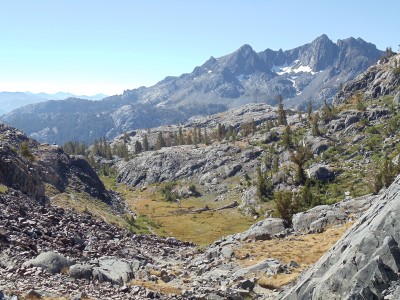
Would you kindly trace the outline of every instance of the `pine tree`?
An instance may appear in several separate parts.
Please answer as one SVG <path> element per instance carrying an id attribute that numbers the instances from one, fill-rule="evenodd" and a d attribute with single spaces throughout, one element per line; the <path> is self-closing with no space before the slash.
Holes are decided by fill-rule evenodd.
<path id="1" fill-rule="evenodd" d="M 183 145 L 184 143 L 184 141 L 182 129 L 183 128 L 179 127 L 179 145 Z"/>
<path id="2" fill-rule="evenodd" d="M 204 143 L 203 137 L 201 132 L 201 128 L 198 128 L 197 132 L 198 136 L 198 143 Z"/>
<path id="3" fill-rule="evenodd" d="M 283 104 L 282 102 L 283 100 L 281 95 L 279 95 L 278 98 L 278 125 L 287 125 L 287 121 L 286 112 L 283 108 Z"/>
<path id="4" fill-rule="evenodd" d="M 143 139 L 143 150 L 145 151 L 149 151 L 149 144 L 147 136 L 147 135 L 146 133 Z"/>
<path id="5" fill-rule="evenodd" d="M 271 179 L 267 177 L 261 172 L 260 168 L 257 168 L 257 192 L 260 199 L 265 201 L 270 199 L 272 197 L 273 191 L 273 185 Z"/>
<path id="6" fill-rule="evenodd" d="M 162 132 L 160 132 L 159 131 L 156 145 L 156 149 L 158 150 L 164 147 L 165 147 L 165 142 Z"/>
<path id="7" fill-rule="evenodd" d="M 302 117 L 302 113 L 299 109 L 297 112 L 298 116 L 298 122 L 302 123 L 301 122 L 303 121 Z"/>
<path id="8" fill-rule="evenodd" d="M 314 113 L 313 117 L 312 118 L 312 135 L 315 136 L 320 136 L 321 134 L 320 132 L 318 122 L 319 124 L 319 117 L 318 113 Z"/>
<path id="9" fill-rule="evenodd" d="M 304 164 L 312 157 L 312 153 L 308 147 L 298 146 L 300 147 L 297 147 L 295 152 L 291 153 L 290 158 L 292 162 L 296 165 L 296 171 L 295 180 L 297 184 L 304 184 L 306 180 L 306 177 L 304 171 Z"/>
<path id="10" fill-rule="evenodd" d="M 284 145 L 287 150 L 293 147 L 292 137 L 292 133 L 290 128 L 291 127 L 287 125 L 285 128 L 285 130 L 283 136 L 283 141 Z"/>
<path id="11" fill-rule="evenodd" d="M 141 143 L 137 140 L 135 143 L 135 153 L 137 154 L 143 151 L 143 148 Z"/>
<path id="12" fill-rule="evenodd" d="M 171 147 L 172 145 L 171 138 L 171 134 L 170 132 L 166 132 L 164 138 L 165 143 L 165 147 Z"/>
<path id="13" fill-rule="evenodd" d="M 220 142 L 222 140 L 223 136 L 223 132 L 222 127 L 220 123 L 218 123 L 217 128 L 217 138 Z"/>
<path id="14" fill-rule="evenodd" d="M 307 113 L 308 121 L 310 122 L 312 118 L 312 111 L 313 111 L 312 107 L 312 103 L 311 99 L 310 99 L 307 106 Z"/>
<path id="15" fill-rule="evenodd" d="M 292 192 L 286 191 L 279 191 L 274 194 L 274 199 L 276 211 L 279 217 L 286 221 L 289 226 L 291 225 L 292 221 L 292 216 L 297 212 L 295 208 L 295 206 L 293 202 L 294 195 Z"/>
<path id="16" fill-rule="evenodd" d="M 173 135 L 173 141 L 174 139 L 173 144 L 174 146 L 178 146 L 179 144 L 178 135 L 176 131 L 175 131 Z"/>

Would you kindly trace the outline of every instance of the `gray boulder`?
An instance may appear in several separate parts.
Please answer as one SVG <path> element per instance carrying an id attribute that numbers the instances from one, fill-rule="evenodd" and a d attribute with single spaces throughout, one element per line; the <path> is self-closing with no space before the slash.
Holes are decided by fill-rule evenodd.
<path id="1" fill-rule="evenodd" d="M 256 240 L 267 240 L 271 239 L 274 235 L 279 234 L 287 232 L 286 231 L 283 220 L 278 218 L 268 218 L 257 223 L 252 225 L 248 230 L 240 234 L 240 239 L 243 240 L 253 239 Z"/>
<path id="2" fill-rule="evenodd" d="M 335 177 L 335 175 L 328 165 L 318 164 L 311 167 L 307 170 L 306 170 L 308 177 L 315 180 L 324 181 L 333 180 Z"/>
<path id="3" fill-rule="evenodd" d="M 248 215 L 252 215 L 256 209 L 258 205 L 259 200 L 259 196 L 257 195 L 257 191 L 256 187 L 252 186 L 244 191 L 243 191 L 241 199 L 242 201 L 239 207 L 243 214 Z"/>
<path id="4" fill-rule="evenodd" d="M 94 276 L 92 275 L 93 267 L 90 265 L 74 264 L 76 265 L 72 265 L 69 269 L 69 275 L 71 278 L 78 279 L 85 279 L 89 280 Z"/>
<path id="5" fill-rule="evenodd" d="M 293 229 L 300 232 L 322 232 L 328 226 L 346 223 L 353 216 L 358 216 L 364 212 L 370 207 L 377 196 L 368 195 L 361 197 L 342 201 L 333 205 L 323 205 L 317 206 L 307 211 L 295 214 L 292 219 Z"/>
<path id="6" fill-rule="evenodd" d="M 134 278 L 134 272 L 139 269 L 139 264 L 132 264 L 128 261 L 124 259 L 119 259 L 112 257 L 104 257 L 99 259 L 99 266 L 93 269 L 93 278 L 96 279 L 100 282 L 110 282 L 114 284 L 121 284 L 125 283 Z"/>
<path id="7" fill-rule="evenodd" d="M 310 135 L 305 139 L 304 144 L 305 145 L 309 147 L 312 153 L 318 155 L 324 152 L 328 149 L 329 145 L 329 140 L 325 138 L 321 137 L 315 137 Z"/>
<path id="8" fill-rule="evenodd" d="M 296 285 L 279 298 L 284 299 L 383 299 L 386 291 L 400 280 L 400 250 L 398 244 L 400 240 L 400 221 L 399 217 L 400 211 L 400 175 L 382 196 L 377 199 L 372 206 L 319 261 L 300 279 Z"/>
<path id="9" fill-rule="evenodd" d="M 36 258 L 29 260 L 23 264 L 26 266 L 29 266 L 40 267 L 47 272 L 51 274 L 54 274 L 59 273 L 73 264 L 73 262 L 62 255 L 58 253 L 53 252 L 49 251 L 51 252 L 46 252 L 39 254 Z"/>
<path id="10" fill-rule="evenodd" d="M 251 274 L 256 274 L 254 273 L 262 272 L 269 275 L 275 275 L 281 273 L 286 272 L 287 268 L 288 267 L 278 260 L 274 259 L 266 259 L 266 260 L 256 264 L 255 265 L 240 269 L 233 273 L 231 277 L 234 279 L 241 277 L 246 277 Z"/>
<path id="11" fill-rule="evenodd" d="M 242 169 L 242 166 L 239 164 L 232 164 L 234 165 L 226 166 L 225 167 L 225 173 L 227 177 L 231 177 L 233 176 Z"/>

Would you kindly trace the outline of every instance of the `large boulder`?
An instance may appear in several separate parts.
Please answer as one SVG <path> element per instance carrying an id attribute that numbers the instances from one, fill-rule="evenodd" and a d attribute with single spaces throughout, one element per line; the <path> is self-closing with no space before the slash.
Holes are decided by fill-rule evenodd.
<path id="1" fill-rule="evenodd" d="M 308 177 L 312 179 L 321 181 L 326 182 L 324 181 L 332 180 L 336 177 L 334 173 L 328 165 L 318 164 L 315 165 L 306 170 Z"/>
<path id="2" fill-rule="evenodd" d="M 252 225 L 248 230 L 240 234 L 240 239 L 243 240 L 253 239 L 256 240 L 267 240 L 271 239 L 274 235 L 281 234 L 286 232 L 284 220 L 277 218 L 268 218 Z"/>
<path id="3" fill-rule="evenodd" d="M 85 279 L 89 280 L 93 277 L 92 273 L 93 271 L 93 267 L 90 265 L 75 264 L 70 267 L 68 272 L 70 277 L 76 279 Z"/>
<path id="4" fill-rule="evenodd" d="M 122 284 L 127 282 L 134 278 L 134 272 L 138 270 L 140 266 L 138 262 L 133 264 L 125 259 L 118 259 L 114 257 L 104 257 L 99 259 L 99 266 L 93 269 L 93 278 L 98 280 L 100 282 L 110 282 L 114 284 L 118 284 L 122 285 Z"/>
<path id="5" fill-rule="evenodd" d="M 304 141 L 304 145 L 308 146 L 313 154 L 319 155 L 327 150 L 329 146 L 329 140 L 325 138 L 321 137 L 317 137 L 309 135 L 306 138 Z"/>
<path id="6" fill-rule="evenodd" d="M 322 232 L 328 226 L 346 223 L 351 218 L 354 216 L 359 216 L 370 207 L 377 197 L 373 195 L 368 195 L 357 198 L 345 200 L 332 205 L 323 205 L 317 206 L 307 211 L 295 214 L 292 219 L 293 229 L 300 232 Z"/>
<path id="7" fill-rule="evenodd" d="M 54 274 L 59 273 L 66 269 L 73 264 L 73 262 L 62 255 L 61 254 L 49 251 L 50 252 L 45 252 L 40 254 L 35 258 L 28 261 L 24 263 L 25 266 L 29 266 L 40 267 L 45 271 L 51 274 Z"/>
<path id="8" fill-rule="evenodd" d="M 400 281 L 400 250 L 398 244 L 400 240 L 400 221 L 399 217 L 400 211 L 400 176 L 398 176 L 392 185 L 376 200 L 372 206 L 345 234 L 310 270 L 304 274 L 295 286 L 279 297 L 286 300 L 303 299 L 384 299 L 385 294 Z M 393 295 L 398 295 L 398 291 L 394 291 Z M 399 299 L 391 297 L 386 299 Z"/>

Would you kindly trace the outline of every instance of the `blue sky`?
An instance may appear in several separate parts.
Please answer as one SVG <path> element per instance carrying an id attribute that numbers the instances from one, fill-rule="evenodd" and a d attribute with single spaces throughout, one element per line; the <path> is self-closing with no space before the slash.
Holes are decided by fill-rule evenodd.
<path id="1" fill-rule="evenodd" d="M 360 37 L 384 50 L 388 45 L 398 52 L 400 42 L 398 16 L 400 12 L 400 0 L 383 1 L 305 0 L 301 1 L 221 0 L 184 1 L 172 0 L 145 1 L 125 0 L 12 0 L 0 0 L 0 91 L 26 91 L 51 93 L 62 91 L 80 94 L 93 94 L 97 93 L 120 94 L 126 89 L 152 85 L 169 75 L 177 76 L 192 71 L 195 66 L 203 64 L 210 56 L 219 57 L 234 51 L 245 43 L 250 44 L 257 52 L 267 48 L 287 50 L 309 42 L 324 33 L 334 41 L 352 36 Z"/>

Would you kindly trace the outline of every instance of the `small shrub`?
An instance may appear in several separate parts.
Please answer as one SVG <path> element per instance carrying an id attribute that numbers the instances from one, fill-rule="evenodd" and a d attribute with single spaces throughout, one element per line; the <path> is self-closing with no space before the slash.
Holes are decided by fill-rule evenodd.
<path id="1" fill-rule="evenodd" d="M 35 159 L 29 147 L 28 141 L 25 141 L 20 144 L 20 153 L 23 157 L 27 158 L 32 161 L 35 160 Z"/>
<path id="2" fill-rule="evenodd" d="M 0 184 L 0 194 L 6 194 L 8 191 L 8 187 L 4 185 Z"/>
<path id="3" fill-rule="evenodd" d="M 176 183 L 174 182 L 167 182 L 169 183 L 165 183 L 161 189 L 161 193 L 164 197 L 166 201 L 171 202 L 177 201 L 176 200 L 177 196 L 176 196 L 174 191 L 173 193 L 173 190 L 176 185 Z"/>

